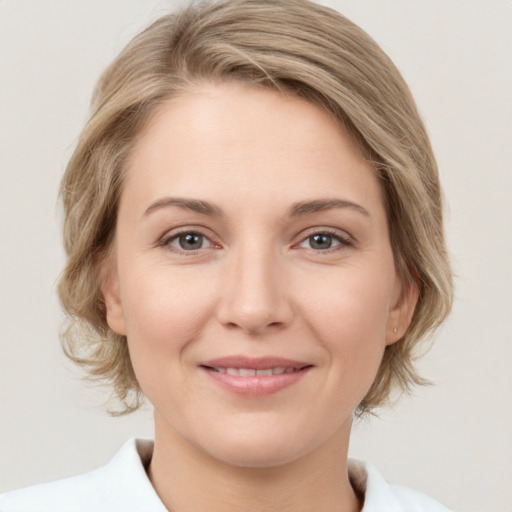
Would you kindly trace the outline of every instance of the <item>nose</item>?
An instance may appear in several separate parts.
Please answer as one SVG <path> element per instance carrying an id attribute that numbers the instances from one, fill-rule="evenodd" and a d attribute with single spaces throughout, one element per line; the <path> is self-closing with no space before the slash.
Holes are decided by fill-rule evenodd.
<path id="1" fill-rule="evenodd" d="M 217 311 L 217 317 L 220 322 L 229 328 L 238 328 L 247 334 L 258 335 L 281 330 L 290 324 L 293 317 L 293 310 L 289 295 L 290 288 L 287 282 L 287 276 L 278 260 L 277 254 L 248 249 L 237 251 L 226 265 L 221 285 L 220 298 Z"/>

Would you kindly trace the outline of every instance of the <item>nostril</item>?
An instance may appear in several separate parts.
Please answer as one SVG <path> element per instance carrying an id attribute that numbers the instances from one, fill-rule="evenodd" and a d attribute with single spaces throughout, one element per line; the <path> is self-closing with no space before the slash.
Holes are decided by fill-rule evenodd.
<path id="1" fill-rule="evenodd" d="M 293 316 L 291 306 L 288 302 L 275 288 L 275 280 L 267 286 L 260 282 L 251 286 L 246 281 L 245 286 L 235 286 L 224 290 L 217 308 L 217 318 L 224 327 L 230 329 L 238 328 L 249 334 L 255 335 L 267 332 L 276 332 L 289 324 Z"/>

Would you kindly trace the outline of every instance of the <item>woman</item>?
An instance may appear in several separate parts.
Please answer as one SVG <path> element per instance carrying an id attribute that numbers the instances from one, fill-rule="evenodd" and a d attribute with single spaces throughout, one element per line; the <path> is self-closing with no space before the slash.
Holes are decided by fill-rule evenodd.
<path id="1" fill-rule="evenodd" d="M 92 114 L 66 170 L 61 189 L 66 214 L 65 239 L 68 261 L 59 286 L 61 300 L 70 320 L 63 342 L 68 355 L 95 377 L 111 382 L 125 414 L 136 409 L 145 395 L 154 407 L 155 442 L 130 440 L 109 465 L 85 475 L 9 493 L 0 498 L 0 510 L 120 510 L 220 510 L 292 510 L 297 511 L 446 510 L 441 504 L 417 492 L 388 485 L 372 465 L 347 459 L 352 419 L 385 404 L 392 391 L 424 382 L 412 365 L 414 347 L 446 317 L 451 305 L 451 276 L 444 243 L 440 189 L 436 165 L 425 130 L 405 83 L 391 61 L 363 31 L 334 11 L 303 0 L 254 1 L 235 0 L 189 6 L 176 14 L 165 16 L 135 38 L 104 73 L 95 92 Z"/>

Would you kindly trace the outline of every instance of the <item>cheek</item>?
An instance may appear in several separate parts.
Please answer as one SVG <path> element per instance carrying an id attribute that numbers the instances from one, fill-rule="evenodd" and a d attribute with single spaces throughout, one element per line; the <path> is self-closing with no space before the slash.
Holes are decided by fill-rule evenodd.
<path id="1" fill-rule="evenodd" d="M 328 287 L 309 295 L 304 311 L 304 316 L 309 319 L 308 323 L 316 338 L 321 341 L 333 364 L 346 376 L 361 376 L 364 380 L 372 379 L 378 368 L 385 348 L 386 330 L 390 308 L 393 285 L 392 279 L 386 276 L 393 276 L 393 272 L 381 273 L 353 269 L 349 272 L 340 272 L 330 278 Z M 342 374 L 336 372 L 336 377 Z"/>
<path id="2" fill-rule="evenodd" d="M 140 275 L 132 270 L 125 278 L 121 293 L 127 333 L 127 337 L 134 368 L 140 373 L 152 372 L 152 369 L 159 366 L 178 363 L 190 342 L 197 338 L 210 317 L 214 302 L 212 289 L 205 286 L 199 286 L 199 279 L 191 279 L 190 272 L 164 272 L 160 269 L 154 271 L 146 267 Z"/>
<path id="3" fill-rule="evenodd" d="M 324 287 L 314 286 L 314 281 L 303 287 L 309 291 L 304 297 L 305 310 L 313 313 L 312 317 L 318 317 L 320 325 L 330 326 L 333 331 L 339 329 L 346 332 L 352 332 L 353 336 L 362 338 L 371 333 L 385 335 L 385 328 L 391 307 L 394 282 L 394 271 L 373 272 L 368 266 L 357 268 L 345 268 L 330 274 L 327 279 L 323 279 Z"/>

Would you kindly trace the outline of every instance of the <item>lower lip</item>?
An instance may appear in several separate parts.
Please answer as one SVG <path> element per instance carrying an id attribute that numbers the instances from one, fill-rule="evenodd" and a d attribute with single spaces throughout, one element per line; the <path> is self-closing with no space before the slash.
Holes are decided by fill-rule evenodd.
<path id="1" fill-rule="evenodd" d="M 286 373 L 277 375 L 241 377 L 241 376 L 218 372 L 204 367 L 200 368 L 216 383 L 226 390 L 241 396 L 250 397 L 260 397 L 273 394 L 293 385 L 304 377 L 312 367 L 306 367 L 293 373 Z"/>

